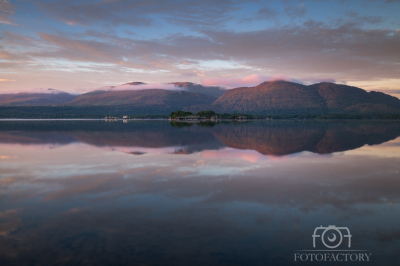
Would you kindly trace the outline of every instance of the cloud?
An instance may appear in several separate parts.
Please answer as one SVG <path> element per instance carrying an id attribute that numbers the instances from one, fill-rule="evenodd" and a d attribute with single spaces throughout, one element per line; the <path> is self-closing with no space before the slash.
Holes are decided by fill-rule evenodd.
<path id="1" fill-rule="evenodd" d="M 336 82 L 335 79 L 329 78 L 310 78 L 298 79 L 292 78 L 286 75 L 265 76 L 256 74 L 251 74 L 253 75 L 246 76 L 242 78 L 222 77 L 224 78 L 206 78 L 202 80 L 202 84 L 208 86 L 222 86 L 227 88 L 244 87 L 248 87 L 255 86 L 267 81 L 283 80 L 303 84 L 309 84 L 321 82 L 332 82 L 332 83 Z"/>
<path id="2" fill-rule="evenodd" d="M 244 86 L 252 86 L 257 85 L 268 80 L 270 78 L 265 76 L 254 74 L 241 78 L 234 78 L 230 77 L 216 78 L 206 78 L 201 81 L 203 85 L 208 86 L 221 86 L 229 88 Z"/>
<path id="3" fill-rule="evenodd" d="M 255 31 L 239 32 L 224 30 L 201 30 L 202 36 L 174 34 L 148 40 L 136 38 L 123 38 L 105 34 L 92 34 L 93 37 L 74 37 L 66 34 L 60 35 L 44 33 L 39 33 L 40 39 L 33 39 L 15 34 L 5 33 L 3 42 L 19 44 L 19 50 L 7 50 L 7 54 L 23 56 L 36 59 L 63 59 L 75 61 L 112 64 L 122 69 L 132 69 L 173 72 L 171 74 L 179 75 L 186 66 L 182 66 L 182 58 L 193 63 L 193 68 L 210 73 L 211 69 L 204 68 L 197 62 L 202 62 L 216 60 L 235 63 L 234 68 L 220 72 L 224 74 L 240 73 L 249 73 L 253 69 L 259 69 L 251 72 L 272 72 L 271 76 L 284 72 L 291 77 L 300 74 L 305 79 L 311 72 L 313 76 L 327 76 L 327 73 L 334 73 L 332 78 L 339 80 L 344 80 L 349 77 L 350 72 L 352 80 L 384 78 L 397 78 L 399 73 L 396 65 L 400 57 L 397 49 L 400 45 L 400 34 L 389 29 L 382 30 L 368 29 L 363 29 L 355 24 L 348 23 L 337 26 L 311 20 L 302 25 L 294 26 L 284 26 Z"/>
<path id="4" fill-rule="evenodd" d="M 0 11 L 8 13 L 14 13 L 15 7 L 16 6 L 12 4 L 6 0 L 0 0 Z"/>
<path id="5" fill-rule="evenodd" d="M 36 88 L 32 89 L 26 89 L 20 92 L 32 93 L 36 93 L 53 94 L 58 94 L 63 93 L 65 92 L 58 90 L 49 88 L 47 89 L 39 88 Z"/>
<path id="6" fill-rule="evenodd" d="M 180 74 L 180 76 L 185 77 L 195 77 L 199 74 L 192 72 L 184 72 Z"/>
<path id="7" fill-rule="evenodd" d="M 7 94 L 12 93 L 10 94 L 19 93 L 28 93 L 47 94 L 53 94 L 66 93 L 64 92 L 59 90 L 48 88 L 49 89 L 37 88 L 24 88 L 26 89 L 22 89 L 17 92 L 14 90 L 7 89 L 3 90 L 0 91 L 1 94 Z M 1 79 L 0 81 L 2 81 Z"/>
<path id="8" fill-rule="evenodd" d="M 13 25 L 17 25 L 13 19 L 9 17 L 11 16 L 9 15 L 13 15 L 15 11 L 16 6 L 13 4 L 12 4 L 6 0 L 0 0 L 0 23 L 4 24 Z"/>
<path id="9" fill-rule="evenodd" d="M 104 23 L 108 23 L 114 26 L 118 26 L 120 24 L 125 24 L 135 26 L 149 26 L 153 24 L 153 20 L 142 15 L 144 10 L 142 9 L 151 8 L 151 4 L 139 3 L 120 3 L 124 1 L 102 1 L 93 3 L 70 1 L 61 1 L 40 3 L 39 7 L 53 18 L 69 25 L 83 25 L 81 26 L 98 25 Z"/>
<path id="10" fill-rule="evenodd" d="M 5 51 L 0 45 L 0 59 L 12 61 L 17 60 L 29 60 L 29 57 L 25 55 L 12 52 Z"/>
<path id="11" fill-rule="evenodd" d="M 304 3 L 296 6 L 288 5 L 286 5 L 284 9 L 284 13 L 286 13 L 289 17 L 294 18 L 303 17 L 306 15 L 307 11 L 306 7 L 305 9 L 305 5 Z"/>
<path id="12" fill-rule="evenodd" d="M 108 86 L 99 88 L 98 90 L 111 91 L 117 91 L 136 90 L 155 89 L 159 89 L 175 91 L 182 91 L 186 90 L 185 88 L 173 85 L 173 84 L 158 83 L 155 83 L 151 84 L 147 84 L 131 85 L 127 84 L 116 86 Z"/>
<path id="13" fill-rule="evenodd" d="M 354 79 L 388 78 L 398 76 L 398 67 L 394 65 L 400 59 L 400 55 L 394 47 L 400 46 L 400 35 L 394 34 L 392 30 L 365 30 L 351 24 L 342 25 L 338 27 L 332 27 L 327 25 L 309 24 L 302 27 L 297 26 L 291 27 L 282 27 L 250 32 L 212 31 L 204 32 L 213 42 L 205 46 L 208 50 L 220 55 L 224 61 L 229 58 L 255 68 L 268 70 L 272 68 L 276 71 L 283 70 L 290 75 L 294 73 L 300 73 L 305 76 L 309 73 L 317 74 L 336 73 L 334 79 L 341 79 L 345 76 L 349 77 L 348 73 L 351 72 Z"/>
<path id="14" fill-rule="evenodd" d="M 259 9 L 256 15 L 256 18 L 261 19 L 272 20 L 276 21 L 278 20 L 279 12 L 277 12 L 277 11 L 267 7 L 262 7 L 264 8 Z"/>
<path id="15" fill-rule="evenodd" d="M 4 24 L 13 25 L 12 19 L 9 16 L 2 13 L 0 13 L 0 23 Z"/>
<path id="16" fill-rule="evenodd" d="M 4 47 L 0 47 L 0 67 L 17 74 L 7 77 L 17 79 L 12 85 L 15 89 L 23 87 L 51 87 L 66 90 L 73 88 L 93 88 L 96 80 L 101 84 L 113 84 L 128 77 L 157 82 L 173 82 L 178 77 L 183 77 L 184 81 L 199 82 L 201 78 L 212 78 L 228 76 L 240 78 L 256 74 L 260 76 L 272 77 L 282 73 L 307 83 L 307 79 L 324 78 L 349 82 L 394 79 L 399 77 L 399 61 L 400 31 L 392 28 L 378 28 L 381 22 L 390 23 L 394 19 L 379 17 L 377 12 L 366 15 L 361 9 L 354 13 L 338 15 L 334 18 L 324 18 L 318 21 L 304 17 L 301 24 L 293 22 L 266 27 L 261 23 L 271 24 L 261 20 L 248 28 L 243 23 L 233 28 L 247 14 L 253 14 L 253 19 L 278 19 L 294 10 L 298 13 L 306 7 L 287 1 L 282 4 L 290 5 L 283 14 L 279 14 L 275 5 L 254 4 L 254 12 L 243 12 L 244 3 L 239 1 L 203 1 L 185 0 L 179 5 L 159 0 L 141 3 L 121 0 L 84 2 L 62 0 L 43 3 L 39 3 L 39 9 L 46 12 L 38 14 L 76 25 L 83 25 L 87 27 L 65 27 L 58 30 L 38 33 L 33 29 L 26 35 L 4 31 L 0 33 L 1 42 Z M 144 16 L 148 19 L 149 33 L 135 27 L 140 27 L 136 19 Z M 253 86 L 242 81 L 218 80 L 226 86 Z M 122 34 L 128 24 L 135 34 Z M 185 29 L 169 27 L 168 22 L 177 24 Z M 114 25 L 121 27 L 118 31 Z"/>
<path id="17" fill-rule="evenodd" d="M 360 25 L 369 24 L 379 24 L 385 21 L 388 18 L 382 17 L 384 16 L 365 15 L 360 15 L 359 13 L 353 12 L 347 12 L 346 15 L 346 20 L 349 22 L 355 23 Z"/>
<path id="18" fill-rule="evenodd" d="M 14 79 L 0 79 L 0 82 L 15 81 Z"/>
<path id="19" fill-rule="evenodd" d="M 18 46 L 25 47 L 32 47 L 39 48 L 39 49 L 47 45 L 46 44 L 46 43 L 40 40 L 39 40 L 27 35 L 20 35 L 20 34 L 4 30 L 2 33 L 3 40 L 2 40 L 4 45 Z"/>
<path id="20" fill-rule="evenodd" d="M 127 52 L 127 49 L 121 50 L 117 49 L 119 45 L 114 45 L 116 44 L 102 42 L 89 40 L 82 40 L 60 36 L 44 33 L 38 33 L 39 37 L 43 40 L 53 45 L 53 51 L 32 52 L 31 55 L 40 57 L 67 58 L 73 60 L 81 61 L 110 62 L 117 63 L 123 61 L 123 52 Z"/>
<path id="21" fill-rule="evenodd" d="M 61 21 L 69 25 L 97 26 L 118 26 L 122 24 L 139 27 L 159 26 L 160 20 L 176 24 L 194 27 L 210 27 L 224 23 L 229 16 L 230 12 L 237 10 L 240 6 L 240 2 L 233 0 L 215 1 L 207 0 L 203 1 L 191 0 L 181 0 L 178 5 L 173 1 L 156 0 L 150 1 L 127 1 L 123 0 L 103 1 L 98 1 L 90 3 L 78 1 L 60 0 L 62 1 L 38 3 L 38 7 L 54 19 Z"/>

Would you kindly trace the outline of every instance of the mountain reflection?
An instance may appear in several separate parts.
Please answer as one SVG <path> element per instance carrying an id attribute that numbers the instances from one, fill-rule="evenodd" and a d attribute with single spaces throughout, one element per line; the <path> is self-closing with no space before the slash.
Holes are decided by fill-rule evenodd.
<path id="1" fill-rule="evenodd" d="M 250 149 L 255 150 L 263 154 L 278 156 L 287 155 L 304 151 L 308 151 L 320 154 L 324 154 L 355 149 L 364 146 L 365 144 L 372 145 L 380 144 L 387 141 L 394 139 L 400 135 L 400 123 L 342 123 L 261 123 L 239 124 L 228 124 L 214 129 L 213 134 L 227 146 L 238 149 Z"/>
<path id="2" fill-rule="evenodd" d="M 80 142 L 100 147 L 114 147 L 161 148 L 174 147 L 174 154 L 188 154 L 208 150 L 216 150 L 226 147 L 244 150 L 254 150 L 264 155 L 281 156 L 307 151 L 320 154 L 326 154 L 354 149 L 367 145 L 374 145 L 386 142 L 400 136 L 400 123 L 354 122 L 350 123 L 342 122 L 307 122 L 261 122 L 239 123 L 211 123 L 195 124 L 159 121 L 134 121 L 127 123 L 105 123 L 101 121 L 51 121 L 33 122 L 0 122 L 0 143 L 19 144 L 28 145 L 35 144 L 66 145 L 76 142 Z M 132 154 L 143 154 L 143 151 L 128 151 Z"/>

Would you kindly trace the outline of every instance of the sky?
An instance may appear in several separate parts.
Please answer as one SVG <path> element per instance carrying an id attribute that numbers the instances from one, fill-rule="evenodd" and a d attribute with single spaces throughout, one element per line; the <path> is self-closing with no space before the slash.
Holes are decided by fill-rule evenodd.
<path id="1" fill-rule="evenodd" d="M 89 0 L 85 1 L 63 0 L 0 0 L 0 94 L 41 88 L 46 89 L 50 88 L 68 92 L 81 93 L 102 87 L 119 85 L 135 81 L 158 84 L 183 81 L 229 88 L 256 85 L 267 80 L 282 79 L 308 84 L 325 81 L 355 86 L 368 90 L 382 91 L 400 98 L 400 0 L 247 0 L 178 0 Z"/>

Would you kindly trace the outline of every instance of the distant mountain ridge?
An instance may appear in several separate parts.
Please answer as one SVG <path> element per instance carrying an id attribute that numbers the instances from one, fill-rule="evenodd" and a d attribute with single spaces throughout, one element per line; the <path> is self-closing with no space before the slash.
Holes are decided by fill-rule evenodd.
<path id="1" fill-rule="evenodd" d="M 210 110 L 220 113 L 241 113 L 271 115 L 280 114 L 400 114 L 400 99 L 381 92 L 369 92 L 356 87 L 324 82 L 311 85 L 305 85 L 281 80 L 276 81 L 265 82 L 253 87 L 242 87 L 229 90 L 225 90 L 219 87 L 209 87 L 187 82 L 179 82 L 169 83 L 183 89 L 174 90 L 158 89 L 130 89 L 124 90 L 120 88 L 116 90 L 95 90 L 78 96 L 63 92 L 51 93 L 30 93 L 4 94 L 0 95 L 0 106 L 41 106 L 64 107 L 78 108 L 89 107 L 83 111 L 88 113 L 90 108 L 98 113 L 104 105 L 109 115 L 115 112 L 133 115 L 154 114 L 168 114 L 174 111 L 181 110 L 195 112 L 203 110 Z M 141 85 L 146 84 L 141 82 L 131 82 L 123 85 Z"/>
<path id="2" fill-rule="evenodd" d="M 79 95 L 73 95 L 65 92 L 57 91 L 57 93 L 27 93 L 5 94 L 0 94 L 0 106 L 7 106 L 54 105 L 61 104 L 61 106 L 96 106 L 131 105 L 132 109 L 146 107 L 147 110 L 152 109 L 158 109 L 161 113 L 174 111 L 178 109 L 182 109 L 189 106 L 203 104 L 207 105 L 212 103 L 226 91 L 219 87 L 210 87 L 188 82 L 176 82 L 172 84 L 183 89 L 173 90 L 158 89 L 156 84 L 154 89 L 136 89 L 136 90 L 120 88 L 113 90 L 114 87 L 95 90 Z M 122 85 L 148 85 L 143 82 L 130 82 Z M 157 113 L 157 110 L 151 110 L 151 113 Z"/>
<path id="3" fill-rule="evenodd" d="M 65 106 L 86 107 L 91 106 L 125 106 L 125 108 L 131 112 L 143 114 L 158 114 L 169 113 L 178 109 L 182 109 L 188 106 L 199 104 L 212 104 L 217 98 L 208 95 L 182 91 L 174 91 L 158 89 L 146 89 L 144 90 L 110 91 L 97 91 L 84 94 L 69 102 L 61 104 Z"/>
<path id="4" fill-rule="evenodd" d="M 12 106 L 31 105 L 54 104 L 69 102 L 73 100 L 79 96 L 60 91 L 51 89 L 48 89 L 46 93 L 36 92 L 22 92 L 14 94 L 0 94 L 0 106 Z"/>

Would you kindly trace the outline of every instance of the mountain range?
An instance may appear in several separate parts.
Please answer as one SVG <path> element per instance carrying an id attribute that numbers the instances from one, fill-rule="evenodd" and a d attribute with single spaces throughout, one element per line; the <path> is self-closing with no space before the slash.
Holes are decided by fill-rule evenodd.
<path id="1" fill-rule="evenodd" d="M 266 82 L 254 87 L 242 87 L 229 90 L 209 106 L 191 106 L 184 111 L 197 111 L 207 109 L 220 113 L 230 113 L 234 112 L 256 114 L 360 114 L 383 113 L 400 113 L 400 101 L 398 98 L 379 92 L 372 91 L 368 92 L 362 89 L 350 86 L 324 82 L 311 85 L 305 85 L 279 80 L 280 81 Z"/>
<path id="2" fill-rule="evenodd" d="M 0 106 L 11 106 L 16 107 L 20 106 L 51 107 L 55 110 L 69 108 L 92 108 L 105 107 L 108 113 L 116 112 L 130 115 L 153 114 L 168 114 L 173 111 L 180 110 L 195 112 L 203 110 L 212 110 L 219 113 L 280 114 L 400 114 L 400 99 L 381 92 L 369 92 L 356 87 L 324 82 L 311 85 L 306 85 L 280 80 L 275 81 L 265 82 L 253 87 L 242 87 L 228 90 L 213 86 L 204 86 L 187 82 L 174 82 L 175 90 L 157 89 L 143 89 L 117 90 L 97 90 L 79 95 L 75 95 L 59 91 L 50 91 L 50 93 L 32 93 L 0 94 Z M 140 82 L 133 82 L 125 84 L 134 86 L 145 84 Z"/>

